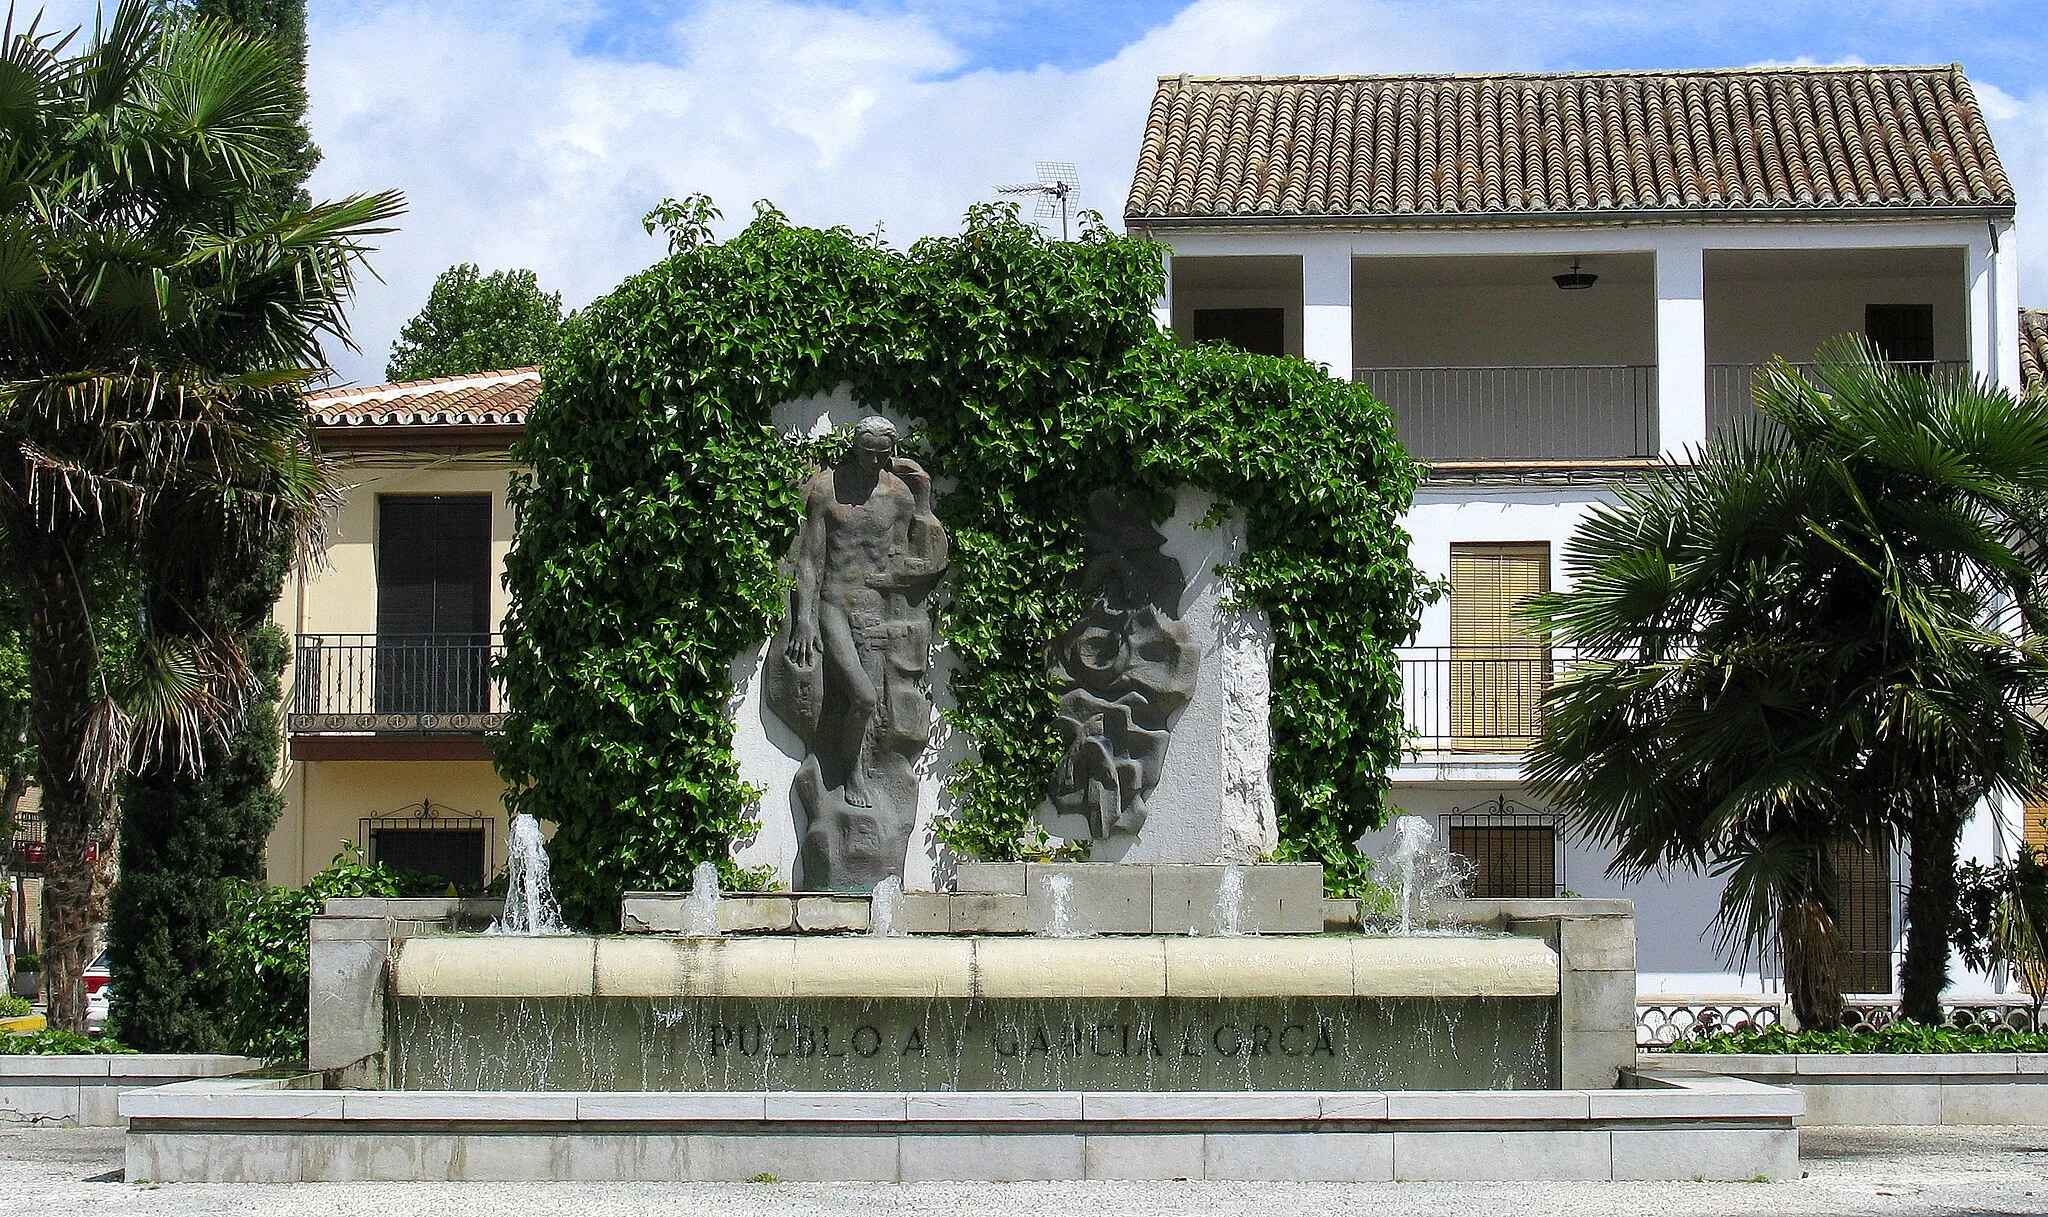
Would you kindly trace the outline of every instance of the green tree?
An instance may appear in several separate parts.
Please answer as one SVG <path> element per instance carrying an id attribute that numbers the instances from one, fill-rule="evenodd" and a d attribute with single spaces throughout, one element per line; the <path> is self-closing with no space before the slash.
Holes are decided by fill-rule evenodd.
<path id="1" fill-rule="evenodd" d="M 1727 879 L 1719 921 L 1726 945 L 1782 948 L 1788 989 L 1802 1023 L 1830 1026 L 1841 1009 L 1833 852 L 1844 842 L 1883 847 L 1903 835 L 1912 856 L 1904 994 L 1908 1016 L 1937 1019 L 1955 903 L 1955 846 L 1965 816 L 1984 796 L 2037 784 L 2048 742 L 2027 709 L 2048 691 L 2048 660 L 2036 638 L 2043 616 L 2040 505 L 2048 494 L 2048 394 L 2016 399 L 1987 385 L 1886 365 L 1859 341 L 1840 340 L 1821 351 L 1811 381 L 1780 364 L 1758 386 L 1758 410 L 1774 427 L 1714 442 L 1691 465 L 1672 465 L 1588 519 L 1566 553 L 1574 589 L 1541 599 L 1534 612 L 1551 639 L 1585 654 L 1549 697 L 1543 732 L 1529 760 L 1533 782 L 1586 833 L 1615 845 L 1615 873 L 1633 878 L 1667 865 L 1697 866 Z M 2001 613 L 2029 629 L 1990 629 Z"/>
<path id="2" fill-rule="evenodd" d="M 342 308 L 369 239 L 401 208 L 393 193 L 315 205 L 277 204 L 263 189 L 296 147 L 295 77 L 267 41 L 139 0 L 127 0 L 79 48 L 34 26 L 7 34 L 0 68 L 0 344 L 0 574 L 22 593 L 30 680 L 30 719 L 50 853 L 43 911 L 44 966 L 53 1025 L 78 1030 L 85 1020 L 82 972 L 97 892 L 88 844 L 110 832 L 115 778 L 163 756 L 202 764 L 202 743 L 237 725 L 259 690 L 239 645 L 193 611 L 162 614 L 163 600 L 148 596 L 133 657 L 109 677 L 86 575 L 100 561 L 134 574 L 136 587 L 188 589 L 201 604 L 250 556 L 313 543 L 331 487 L 296 386 L 325 369 L 321 336 L 346 337 Z"/>
<path id="3" fill-rule="evenodd" d="M 444 271 L 436 281 L 422 310 L 406 323 L 393 345 L 385 375 L 393 382 L 470 374 L 539 364 L 555 351 L 564 321 L 560 294 L 542 292 L 533 271 L 520 269 L 482 274 L 477 266 L 463 262 Z"/>
<path id="4" fill-rule="evenodd" d="M 246 720 L 227 740 L 203 742 L 203 763 L 195 768 L 162 755 L 127 782 L 120 799 L 122 825 L 119 874 L 109 904 L 109 960 L 113 974 L 113 1020 L 124 1040 L 144 1051 L 217 1051 L 228 1012 L 210 937 L 225 915 L 225 880 L 262 878 L 264 841 L 282 811 L 282 797 L 272 784 L 282 742 L 275 702 L 288 653 L 287 639 L 267 621 L 291 562 L 291 537 L 277 536 L 269 548 L 221 556 L 230 568 L 209 582 L 219 590 L 171 585 L 150 588 L 152 620 L 170 622 L 188 612 L 208 632 L 234 639 L 256 690 Z M 304 124 L 305 13 L 303 0 L 197 0 L 192 10 L 267 41 L 291 76 L 292 134 L 274 169 L 251 186 L 275 206 L 305 205 L 305 182 L 320 157 Z"/>

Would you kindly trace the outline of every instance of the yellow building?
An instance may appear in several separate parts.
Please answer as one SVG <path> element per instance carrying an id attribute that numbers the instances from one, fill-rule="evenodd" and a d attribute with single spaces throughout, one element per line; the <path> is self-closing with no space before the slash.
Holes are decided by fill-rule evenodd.
<path id="1" fill-rule="evenodd" d="M 508 452 L 540 387 L 538 370 L 529 368 L 316 394 L 308 398 L 322 447 L 339 462 L 342 502 L 330 521 L 325 557 L 287 582 L 274 618 L 296 643 L 284 690 L 289 756 L 281 774 L 287 809 L 268 842 L 267 872 L 272 883 L 300 884 L 350 842 L 377 861 L 440 875 L 464 887 L 480 886 L 504 866 L 506 816 L 485 736 L 504 712 L 502 694 L 489 673 L 507 603 L 502 575 L 514 524 L 506 493 L 513 465 Z"/>

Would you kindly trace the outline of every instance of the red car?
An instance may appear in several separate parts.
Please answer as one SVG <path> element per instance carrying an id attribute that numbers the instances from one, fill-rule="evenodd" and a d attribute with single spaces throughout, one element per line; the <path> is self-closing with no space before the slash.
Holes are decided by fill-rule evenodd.
<path id="1" fill-rule="evenodd" d="M 85 970 L 83 977 L 89 1002 L 99 1000 L 110 981 L 111 975 L 106 952 L 102 951 Z"/>

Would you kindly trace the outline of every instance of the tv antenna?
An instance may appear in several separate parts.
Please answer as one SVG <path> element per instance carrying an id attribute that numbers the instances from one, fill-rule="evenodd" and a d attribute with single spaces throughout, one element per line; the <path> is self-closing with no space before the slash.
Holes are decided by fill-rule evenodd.
<path id="1" fill-rule="evenodd" d="M 1034 213 L 1034 220 L 1049 220 L 1056 214 L 1060 220 L 1062 241 L 1069 239 L 1069 219 L 1072 202 L 1079 189 L 1077 168 L 1072 162 L 1036 162 L 1037 182 L 996 187 L 999 194 L 1011 195 L 1033 195 L 1037 197 Z"/>

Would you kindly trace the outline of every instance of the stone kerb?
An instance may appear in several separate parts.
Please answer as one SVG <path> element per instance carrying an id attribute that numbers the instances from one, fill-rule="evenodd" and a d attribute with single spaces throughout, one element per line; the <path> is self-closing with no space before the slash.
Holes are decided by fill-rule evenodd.
<path id="1" fill-rule="evenodd" d="M 132 1181 L 286 1182 L 336 1180 L 746 1180 L 766 1173 L 785 1180 L 866 1181 L 1072 1179 L 1190 1179 L 1284 1181 L 1796 1178 L 1797 1093 L 1733 1078 L 1637 1079 L 1633 1089 L 1475 1092 L 665 1093 L 362 1093 L 296 1089 L 290 1080 L 184 1084 L 126 1095 L 127 1177 Z"/>
<path id="2" fill-rule="evenodd" d="M 1709 1072 L 1797 1090 L 1807 1099 L 1803 1125 L 2029 1125 L 2048 1121 L 2048 1053 L 1866 1054 L 1700 1054 L 1642 1053 L 1639 1070 L 1643 1076 L 1687 1080 Z"/>
<path id="3" fill-rule="evenodd" d="M 502 900 L 449 898 L 334 898 L 324 902 L 323 915 L 309 919 L 308 1064 L 313 1069 L 334 1074 L 337 1084 L 382 1086 L 387 966 L 393 943 L 410 937 L 484 929 L 502 913 Z"/>
<path id="4" fill-rule="evenodd" d="M 164 1086 L 189 1080 L 227 1077 L 260 1068 L 263 1063 L 253 1058 L 228 1054 L 97 1054 L 69 1056 L 0 1056 L 0 1124 L 43 1124 L 85 1127 L 118 1126 L 121 1122 L 117 1107 L 118 1096 L 125 1090 Z"/>

